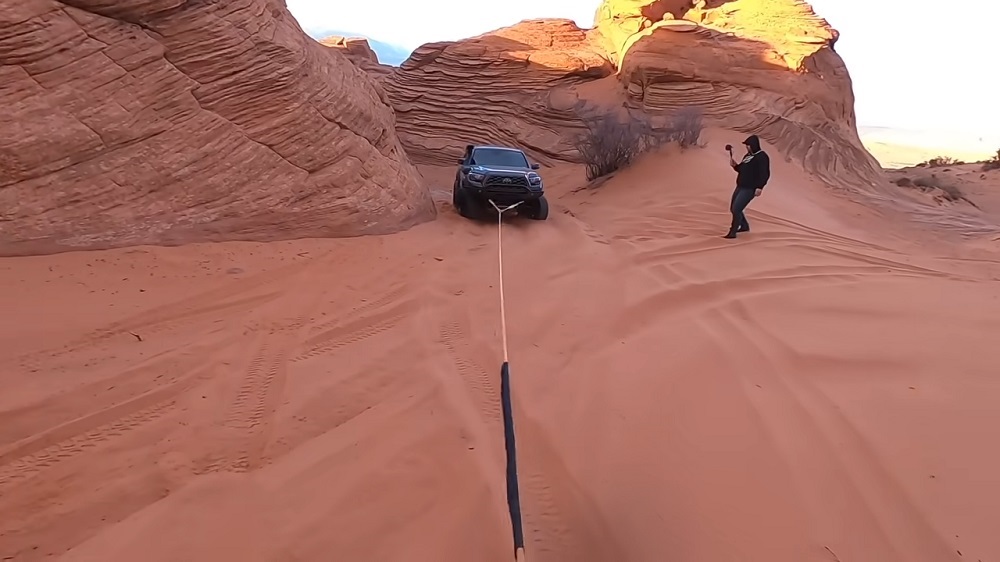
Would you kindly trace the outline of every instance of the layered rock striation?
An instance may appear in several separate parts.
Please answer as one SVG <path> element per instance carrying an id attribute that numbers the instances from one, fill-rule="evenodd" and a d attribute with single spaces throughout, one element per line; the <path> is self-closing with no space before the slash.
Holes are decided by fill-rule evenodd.
<path id="1" fill-rule="evenodd" d="M 533 20 L 465 41 L 424 45 L 408 61 L 385 78 L 384 86 L 396 111 L 400 137 L 409 154 L 419 163 L 451 164 L 468 142 L 495 142 L 519 145 L 541 161 L 578 160 L 570 138 L 581 127 L 579 103 L 640 111 L 653 118 L 668 117 L 679 108 L 694 106 L 703 110 L 707 124 L 760 135 L 828 183 L 867 187 L 881 180 L 881 168 L 861 144 L 856 129 L 853 92 L 846 66 L 833 49 L 839 35 L 804 2 L 799 0 L 606 0 L 596 12 L 594 30 L 581 30 L 568 20 Z"/>
<path id="2" fill-rule="evenodd" d="M 397 140 L 393 114 L 370 77 L 341 55 L 307 38 L 280 0 L 241 0 L 226 3 L 173 0 L 64 0 L 0 0 L 0 202 L 0 253 L 7 255 L 144 244 L 166 244 L 205 240 L 251 240 L 389 232 L 432 217 L 435 207 Z"/>
<path id="3" fill-rule="evenodd" d="M 705 1 L 606 0 L 597 11 L 596 26 L 604 38 L 609 57 L 616 62 L 628 105 L 655 115 L 667 114 L 683 106 L 699 106 L 710 122 L 718 126 L 757 134 L 781 148 L 785 156 L 802 162 L 807 170 L 834 186 L 846 180 L 857 186 L 868 186 L 881 180 L 881 166 L 864 148 L 857 133 L 852 84 L 846 66 L 834 49 L 839 34 L 806 3 L 800 0 L 727 0 Z"/>
<path id="4" fill-rule="evenodd" d="M 392 66 L 380 64 L 377 55 L 366 39 L 340 36 L 331 36 L 318 41 L 323 45 L 339 51 L 358 67 L 377 78 L 383 77 L 391 72 Z"/>
<path id="5" fill-rule="evenodd" d="M 397 116 L 397 128 L 408 154 L 419 163 L 451 165 L 460 157 L 466 144 L 492 142 L 510 144 L 524 148 L 541 161 L 573 160 L 575 152 L 566 132 L 580 124 L 572 109 L 577 98 L 576 89 L 612 74 L 614 70 L 593 34 L 582 31 L 571 20 L 529 20 L 516 26 L 458 42 L 440 42 L 421 46 L 383 82 Z"/>

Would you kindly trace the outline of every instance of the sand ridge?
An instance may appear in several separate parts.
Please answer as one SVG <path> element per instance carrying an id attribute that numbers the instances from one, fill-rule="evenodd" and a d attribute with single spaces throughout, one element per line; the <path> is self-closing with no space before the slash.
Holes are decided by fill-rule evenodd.
<path id="1" fill-rule="evenodd" d="M 992 337 L 1000 327 L 997 252 L 964 255 L 953 241 L 889 223 L 869 208 L 840 198 L 776 157 L 774 182 L 748 212 L 753 231 L 735 241 L 722 240 L 732 174 L 720 161 L 722 137 L 712 134 L 707 148 L 652 156 L 594 189 L 584 188 L 578 168 L 549 168 L 554 213 L 545 223 L 514 221 L 505 227 L 506 283 L 522 500 L 527 546 L 531 560 L 613 560 L 926 561 L 988 559 L 1000 553 L 988 514 L 999 501 L 994 440 L 999 426 Z M 500 353 L 494 224 L 464 221 L 448 209 L 450 168 L 424 168 L 440 211 L 438 220 L 396 235 L 352 239 L 150 247 L 0 260 L 0 298 L 7 315 L 0 338 L 4 392 L 0 397 L 0 556 L 20 560 L 303 560 L 355 559 L 374 560 L 510 560 L 498 394 Z"/>

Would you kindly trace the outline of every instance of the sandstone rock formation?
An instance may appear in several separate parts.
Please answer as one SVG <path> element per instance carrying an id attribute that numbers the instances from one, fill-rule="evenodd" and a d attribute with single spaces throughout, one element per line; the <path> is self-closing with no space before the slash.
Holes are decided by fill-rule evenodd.
<path id="1" fill-rule="evenodd" d="M 10 255 L 75 249 L 210 240 L 329 236 L 392 231 L 434 216 L 430 197 L 397 141 L 392 110 L 382 102 L 371 78 L 338 53 L 306 37 L 280 0 L 243 0 L 225 3 L 172 0 L 63 0 L 0 0 L 0 203 L 0 253 Z"/>
<path id="2" fill-rule="evenodd" d="M 709 1 L 605 0 L 596 15 L 596 27 L 604 35 L 611 59 L 616 61 L 629 105 L 653 114 L 668 113 L 687 104 L 701 106 L 711 122 L 723 127 L 755 133 L 782 148 L 786 156 L 802 161 L 808 170 L 834 185 L 847 178 L 859 185 L 880 181 L 881 167 L 864 148 L 857 133 L 852 86 L 846 66 L 833 49 L 839 35 L 802 0 L 721 0 Z"/>
<path id="3" fill-rule="evenodd" d="M 357 66 L 375 77 L 383 77 L 391 72 L 392 66 L 380 64 L 377 55 L 365 38 L 351 38 L 339 36 L 331 36 L 320 40 L 321 44 L 339 51 L 343 54 Z"/>
<path id="4" fill-rule="evenodd" d="M 500 142 L 517 144 L 542 161 L 577 159 L 568 137 L 581 124 L 573 105 L 582 100 L 610 107 L 626 106 L 654 117 L 667 116 L 682 106 L 699 106 L 708 124 L 760 135 L 833 186 L 847 182 L 856 187 L 868 187 L 881 180 L 881 168 L 862 146 L 856 130 L 851 82 L 845 64 L 833 50 L 838 34 L 801 0 L 607 0 L 597 11 L 594 29 L 583 31 L 567 20 L 532 20 L 469 40 L 423 45 L 404 65 L 386 77 L 384 85 L 397 115 L 397 127 L 406 150 L 418 163 L 451 164 L 467 142 Z"/>
<path id="5" fill-rule="evenodd" d="M 521 146 L 541 161 L 572 160 L 575 152 L 566 135 L 568 129 L 579 125 L 572 107 L 576 97 L 576 88 L 611 75 L 615 71 L 594 34 L 582 31 L 570 20 L 530 20 L 515 26 L 463 41 L 432 43 L 418 48 L 407 61 L 386 78 L 383 83 L 397 115 L 397 128 L 408 154 L 419 163 L 451 165 L 460 157 L 466 143 L 503 142 Z"/>

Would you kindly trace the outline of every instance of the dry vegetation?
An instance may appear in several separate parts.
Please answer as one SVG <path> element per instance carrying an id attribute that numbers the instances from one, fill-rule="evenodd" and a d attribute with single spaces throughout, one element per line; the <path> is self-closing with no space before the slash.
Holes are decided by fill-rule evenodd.
<path id="1" fill-rule="evenodd" d="M 929 167 L 933 168 L 949 166 L 961 165 L 965 163 L 949 156 L 938 156 L 916 165 L 919 167 Z"/>
<path id="2" fill-rule="evenodd" d="M 998 149 L 996 154 L 990 159 L 983 162 L 982 169 L 984 171 L 989 171 L 993 170 L 1000 169 L 1000 149 Z"/>
<path id="3" fill-rule="evenodd" d="M 946 156 L 939 156 L 916 165 L 918 167 L 936 168 L 950 166 L 956 166 L 965 164 L 965 162 Z M 983 171 L 988 171 L 1000 169 L 1000 149 L 998 149 L 996 155 L 987 160 L 981 162 Z"/>
<path id="4" fill-rule="evenodd" d="M 684 148 L 697 145 L 704 126 L 701 109 L 694 107 L 681 108 L 670 117 L 664 125 L 658 126 L 647 116 L 626 111 L 589 107 L 585 104 L 579 104 L 576 109 L 586 129 L 574 139 L 574 145 L 586 167 L 588 180 L 593 180 L 610 174 L 629 165 L 641 154 L 673 142 Z"/>

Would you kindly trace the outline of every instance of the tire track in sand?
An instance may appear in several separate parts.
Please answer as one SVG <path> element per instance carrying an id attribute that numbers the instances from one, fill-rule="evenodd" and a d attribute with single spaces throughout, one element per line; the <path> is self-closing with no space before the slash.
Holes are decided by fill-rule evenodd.
<path id="1" fill-rule="evenodd" d="M 569 470 L 545 435 L 544 430 L 527 415 L 519 415 L 516 400 L 514 410 L 522 516 L 528 557 L 534 560 L 575 562 L 581 560 L 626 560 L 623 549 L 617 544 L 607 523 L 596 505 L 576 482 Z"/>
<path id="2" fill-rule="evenodd" d="M 487 315 L 480 316 L 478 308 L 471 310 L 463 300 L 470 299 L 477 303 L 480 295 L 464 295 L 469 289 L 457 283 L 450 273 L 472 265 L 468 263 L 449 263 L 450 268 L 442 272 L 439 279 L 431 281 L 428 292 L 439 295 L 435 302 L 424 302 L 421 312 L 428 328 L 437 327 L 437 343 L 445 352 L 435 373 L 441 382 L 443 397 L 457 416 L 463 433 L 468 435 L 475 450 L 475 460 L 495 501 L 498 515 L 504 521 L 510 520 L 506 505 L 505 476 L 505 455 L 500 382 L 501 355 L 499 334 L 489 341 L 477 338 L 473 323 L 486 322 L 499 324 L 499 316 L 491 306 Z M 597 510 L 573 482 L 560 457 L 549 444 L 536 424 L 522 413 L 517 403 L 517 366 L 513 365 L 513 412 L 517 441 L 518 477 L 527 555 L 529 559 L 538 561 L 623 560 L 602 523 Z M 610 243 L 598 231 L 591 229 L 582 232 L 597 244 Z M 484 256 L 492 268 L 494 257 Z"/>
<path id="3" fill-rule="evenodd" d="M 717 339 L 721 348 L 739 357 L 739 369 L 732 369 L 742 381 L 751 398 L 755 393 L 766 393 L 766 407 L 756 407 L 775 445 L 782 453 L 813 517 L 829 530 L 843 529 L 843 520 L 854 521 L 854 529 L 866 529 L 871 535 L 866 541 L 873 555 L 881 555 L 888 559 L 914 559 L 934 552 L 940 560 L 959 560 L 947 540 L 935 530 L 858 430 L 833 401 L 802 377 L 792 374 L 805 372 L 797 360 L 799 353 L 764 327 L 756 323 L 743 303 L 736 301 L 727 306 L 713 309 L 699 319 L 709 335 Z M 842 536 L 831 536 L 831 542 L 848 541 L 849 527 Z"/>
<path id="4" fill-rule="evenodd" d="M 352 254 L 329 257 L 333 250 L 310 260 L 281 296 L 269 309 L 258 312 L 258 321 L 252 323 L 256 341 L 245 370 L 218 427 L 220 443 L 196 463 L 195 474 L 223 471 L 232 472 L 249 472 L 267 463 L 265 456 L 271 433 L 272 419 L 279 407 L 290 362 L 310 324 L 310 315 L 314 313 L 317 305 L 327 294 L 328 280 L 322 273 L 331 274 L 346 269 L 345 262 L 358 261 L 359 257 Z M 294 316 L 281 318 L 279 314 L 288 308 L 290 298 L 301 298 L 294 308 L 297 312 Z M 277 320 L 269 318 L 270 314 L 279 315 Z M 313 274 L 320 269 L 321 275 Z"/>
<path id="5" fill-rule="evenodd" d="M 275 427 L 275 440 L 266 442 L 262 452 L 272 460 L 279 458 L 298 445 L 322 433 L 336 428 L 373 407 L 387 396 L 405 391 L 417 382 L 408 379 L 402 386 L 396 373 L 379 370 L 375 373 L 365 371 L 349 373 L 331 390 L 323 391 L 292 417 L 293 432 Z M 305 338 L 297 347 L 288 367 L 311 360 L 323 359 L 326 366 L 326 355 L 361 344 L 405 325 L 408 319 L 417 309 L 417 300 L 409 296 L 410 286 L 407 282 L 397 282 L 374 298 L 365 298 L 348 312 L 329 320 L 308 326 L 303 331 Z M 366 254 L 363 266 L 364 277 L 353 279 L 353 284 L 369 288 L 385 277 L 386 272 L 371 268 L 368 262 L 375 258 L 376 254 Z M 339 378 L 344 374 L 339 372 L 335 375 Z"/>
<path id="6" fill-rule="evenodd" d="M 784 292 L 816 287 L 827 287 L 857 283 L 864 277 L 856 272 L 835 273 L 831 272 L 802 275 L 795 275 L 794 270 L 771 272 L 735 279 L 721 279 L 701 282 L 691 281 L 676 283 L 670 277 L 685 278 L 682 274 L 667 264 L 662 264 L 668 275 L 656 271 L 651 267 L 645 268 L 649 275 L 662 283 L 665 289 L 652 294 L 626 307 L 613 323 L 612 331 L 625 337 L 645 330 L 664 318 L 665 314 L 676 316 L 691 314 L 746 298 L 777 294 Z"/>
<path id="7" fill-rule="evenodd" d="M 415 377 L 408 366 L 401 369 L 397 367 L 384 368 L 379 360 L 357 361 L 340 359 L 328 362 L 331 371 L 322 383 L 317 383 L 307 399 L 301 403 L 290 415 L 276 424 L 274 438 L 268 445 L 266 452 L 269 459 L 276 460 L 303 444 L 319 436 L 336 429 L 382 404 L 426 391 L 426 381 L 420 377 Z M 384 349 L 383 353 L 392 354 L 406 353 L 412 350 L 409 344 Z M 368 342 L 367 348 L 379 347 L 377 342 Z M 349 350 L 343 357 L 351 357 L 353 350 Z"/>
<path id="8" fill-rule="evenodd" d="M 381 309 L 396 302 L 400 299 L 408 292 L 409 288 L 407 284 L 403 283 L 396 286 L 387 292 L 375 299 L 366 301 L 343 316 L 316 325 L 310 328 L 308 335 L 311 338 L 318 337 L 320 333 L 339 326 L 343 324 L 347 319 L 355 318 L 363 316 L 373 309 Z"/>
<path id="9" fill-rule="evenodd" d="M 176 382 L 205 363 L 199 353 L 220 349 L 222 345 L 214 344 L 186 350 L 182 353 L 172 350 L 157 354 L 114 375 L 80 385 L 24 406 L 0 412 L 0 450 L 11 444 L 48 431 L 55 427 L 90 415 L 95 411 L 102 411 L 146 394 L 151 390 Z"/>
<path id="10" fill-rule="evenodd" d="M 297 329 L 290 327 L 283 329 L 272 329 L 258 336 L 258 342 L 245 374 L 225 414 L 222 425 L 229 435 L 228 441 L 234 445 L 222 455 L 209 462 L 199 473 L 221 471 L 245 472 L 260 467 L 267 440 L 267 426 L 273 413 L 277 409 L 280 392 L 286 375 L 289 351 L 295 346 Z"/>
<path id="11" fill-rule="evenodd" d="M 808 249 L 843 259 L 849 263 L 811 265 L 807 264 L 789 267 L 781 267 L 742 275 L 734 274 L 714 279 L 692 279 L 670 263 L 688 254 L 699 254 L 706 251 L 729 249 L 711 241 L 699 241 L 687 245 L 670 245 L 642 251 L 630 250 L 632 262 L 664 285 L 664 290 L 656 292 L 627 307 L 614 323 L 614 332 L 627 335 L 642 331 L 662 318 L 663 314 L 688 315 L 733 303 L 743 299 L 806 289 L 847 285 L 860 282 L 865 279 L 876 279 L 888 276 L 920 278 L 953 277 L 938 271 L 856 252 L 851 248 L 839 249 L 833 244 L 818 240 Z"/>
<path id="12" fill-rule="evenodd" d="M 502 427 L 502 410 L 499 390 L 499 371 L 501 358 L 484 345 L 473 346 L 470 325 L 466 317 L 457 315 L 439 325 L 439 337 L 468 392 L 474 402 L 483 422 L 489 425 L 491 432 Z M 496 356 L 496 383 L 486 369 L 475 358 L 485 356 Z"/>
<path id="13" fill-rule="evenodd" d="M 773 246 L 777 249 L 800 249 L 806 252 L 822 254 L 871 267 L 874 270 L 891 270 L 929 277 L 956 278 L 954 275 L 936 270 L 869 254 L 843 243 L 827 242 L 784 233 L 761 232 L 752 234 L 753 237 L 744 242 L 724 243 L 713 239 L 709 240 L 699 239 L 692 242 L 675 244 L 658 244 L 648 249 L 636 249 L 631 251 L 637 264 L 645 266 L 683 257 L 704 255 L 710 252 L 724 252 L 744 244 Z M 898 253 L 885 251 L 892 256 Z M 849 267 L 847 266 L 828 266 L 832 267 Z"/>
<path id="14" fill-rule="evenodd" d="M 292 362 L 301 362 L 358 343 L 386 332 L 395 328 L 416 310 L 416 301 L 408 299 L 386 309 L 347 322 L 339 326 L 325 330 L 306 340 L 302 345 L 305 350 L 291 358 Z M 388 295 L 379 300 L 385 304 L 393 303 L 393 299 Z M 380 306 L 373 303 L 368 309 L 372 309 Z M 325 326 L 330 326 L 332 322 L 326 322 Z"/>
<path id="15" fill-rule="evenodd" d="M 0 452 L 0 487 L 31 476 L 56 464 L 66 461 L 155 421 L 173 412 L 177 407 L 179 397 L 209 379 L 217 366 L 213 361 L 175 382 L 156 389 L 136 398 L 80 418 L 18 442 Z"/>
<path id="16" fill-rule="evenodd" d="M 536 424 L 519 413 L 515 400 L 513 408 L 517 434 L 519 482 L 526 547 L 531 558 L 542 560 L 624 559 L 612 555 L 618 551 L 597 514 L 598 510 L 588 502 L 573 482 L 561 460 L 544 438 Z M 486 474 L 498 479 L 494 484 L 503 489 L 504 467 L 503 424 L 499 376 L 501 357 L 486 345 L 478 345 L 471 335 L 470 323 L 466 314 L 454 314 L 439 323 L 440 343 L 444 346 L 466 391 L 473 401 L 473 407 L 456 406 L 465 418 L 478 417 L 467 422 L 486 430 L 473 432 L 488 440 L 489 445 L 480 457 L 487 469 Z M 480 363 L 479 357 L 496 357 L 497 365 L 493 377 Z M 602 557 L 594 558 L 595 553 L 600 553 Z"/>
<path id="17" fill-rule="evenodd" d="M 809 235 L 827 242 L 854 248 L 865 248 L 882 252 L 897 253 L 890 248 L 870 242 L 836 234 L 813 227 L 758 210 L 754 213 L 760 216 L 760 222 L 774 224 L 787 227 L 792 231 L 797 231 L 805 235 Z"/>
<path id="18" fill-rule="evenodd" d="M 75 352 L 122 334 L 128 335 L 129 330 L 135 332 L 157 333 L 192 324 L 200 317 L 210 318 L 210 314 L 230 310 L 234 312 L 245 311 L 278 298 L 278 293 L 272 291 L 255 295 L 248 294 L 285 280 L 299 273 L 307 267 L 310 260 L 306 259 L 290 265 L 243 279 L 230 282 L 221 287 L 152 308 L 96 329 L 61 346 L 31 352 L 14 358 L 23 361 L 42 358 L 49 359 Z"/>

